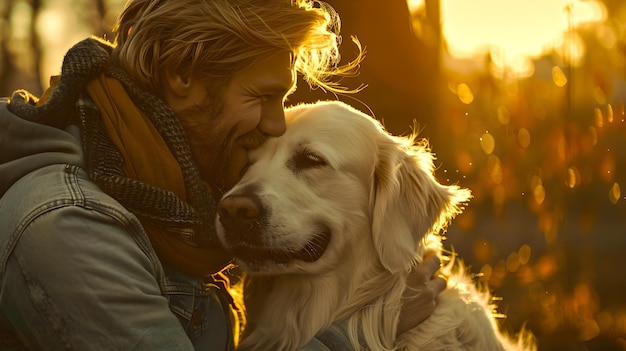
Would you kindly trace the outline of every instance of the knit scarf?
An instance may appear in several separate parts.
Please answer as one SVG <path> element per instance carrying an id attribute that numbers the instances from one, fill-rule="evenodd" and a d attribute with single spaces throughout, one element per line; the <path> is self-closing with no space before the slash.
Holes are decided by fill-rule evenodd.
<path id="1" fill-rule="evenodd" d="M 89 38 L 71 49 L 65 57 L 61 78 L 50 82 L 54 84 L 43 96 L 35 108 L 24 93 L 13 95 L 11 111 L 27 119 L 60 127 L 77 122 L 80 126 L 88 173 L 94 182 L 139 218 L 159 258 L 165 263 L 189 275 L 206 276 L 217 272 L 227 265 L 231 258 L 217 242 L 214 228 L 215 204 L 193 161 L 185 135 L 176 117 L 161 99 L 137 87 L 124 71 L 108 63 L 111 47 L 106 43 Z M 59 120 L 59 116 L 66 116 L 69 110 L 73 120 Z"/>

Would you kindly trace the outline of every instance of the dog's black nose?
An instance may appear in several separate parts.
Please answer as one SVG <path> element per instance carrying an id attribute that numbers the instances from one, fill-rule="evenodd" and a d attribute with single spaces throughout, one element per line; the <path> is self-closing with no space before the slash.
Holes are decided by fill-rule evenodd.
<path id="1" fill-rule="evenodd" d="M 244 239 L 251 240 L 251 237 L 256 237 L 260 231 L 261 221 L 264 211 L 260 200 L 256 194 L 242 194 L 228 196 L 222 199 L 218 205 L 218 212 L 219 220 L 226 231 L 232 235 L 240 236 L 240 239 Z"/>

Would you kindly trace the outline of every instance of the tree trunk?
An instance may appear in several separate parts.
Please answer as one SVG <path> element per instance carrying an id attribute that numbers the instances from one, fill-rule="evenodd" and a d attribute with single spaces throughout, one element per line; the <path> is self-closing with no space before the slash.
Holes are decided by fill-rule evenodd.
<path id="1" fill-rule="evenodd" d="M 431 26 L 431 40 L 425 40 L 414 36 L 412 28 L 412 18 L 405 0 L 391 0 L 383 2 L 375 0 L 328 0 L 341 17 L 343 43 L 341 49 L 342 56 L 346 61 L 355 58 L 356 49 L 349 39 L 355 35 L 366 49 L 366 57 L 361 67 L 359 76 L 342 80 L 342 84 L 354 89 L 364 83 L 368 87 L 361 93 L 339 96 L 340 99 L 367 113 L 373 114 L 384 123 L 387 129 L 396 135 L 410 132 L 415 119 L 421 126 L 430 125 L 436 114 L 438 93 L 440 37 L 439 22 L 439 0 L 430 0 L 426 2 L 427 10 L 424 25 Z M 333 94 L 325 94 L 318 89 L 312 92 L 304 82 L 300 82 L 297 92 L 290 98 L 290 102 L 313 101 L 320 99 L 334 99 Z"/>

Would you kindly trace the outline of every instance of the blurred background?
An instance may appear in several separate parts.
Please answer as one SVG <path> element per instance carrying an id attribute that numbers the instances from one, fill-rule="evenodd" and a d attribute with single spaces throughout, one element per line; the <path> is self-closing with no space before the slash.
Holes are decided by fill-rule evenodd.
<path id="1" fill-rule="evenodd" d="M 355 95 L 330 95 L 302 84 L 288 103 L 321 99 L 340 99 L 380 119 L 392 134 L 409 134 L 416 125 L 422 137 L 428 138 L 437 157 L 437 177 L 445 184 L 455 183 L 472 190 L 474 197 L 462 215 L 448 229 L 446 245 L 456 251 L 501 300 L 498 311 L 508 316 L 501 323 L 512 333 L 526 325 L 538 338 L 539 350 L 626 350 L 626 19 L 626 2 L 619 0 L 327 0 L 342 17 L 343 54 L 347 61 L 355 56 L 356 48 L 349 39 L 356 35 L 368 52 L 359 76 L 344 79 L 343 84 L 353 88 L 366 83 L 368 88 Z M 39 95 L 48 85 L 48 76 L 59 73 L 62 59 L 68 47 L 90 35 L 110 36 L 110 30 L 125 1 L 118 0 L 3 0 L 0 4 L 0 96 L 6 96 L 19 87 Z"/>

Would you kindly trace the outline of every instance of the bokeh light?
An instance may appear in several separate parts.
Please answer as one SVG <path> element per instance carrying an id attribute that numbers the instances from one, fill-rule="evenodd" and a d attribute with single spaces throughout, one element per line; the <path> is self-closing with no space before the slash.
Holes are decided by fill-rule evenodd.
<path id="1" fill-rule="evenodd" d="M 433 144 L 445 142 L 438 154 L 443 163 L 449 158 L 458 166 L 471 159 L 475 167 L 464 170 L 463 179 L 450 174 L 448 178 L 472 189 L 474 196 L 469 206 L 471 219 L 452 226 L 446 236 L 480 271 L 479 279 L 503 295 L 503 302 L 519 326 L 530 320 L 533 329 L 544 343 L 539 350 L 589 350 L 626 349 L 626 343 L 610 344 L 615 340 L 626 340 L 626 315 L 623 298 L 614 297 L 613 291 L 626 285 L 626 276 L 618 269 L 611 268 L 614 261 L 626 264 L 622 257 L 626 242 L 626 197 L 622 189 L 626 181 L 626 4 L 618 1 L 548 0 L 512 1 L 508 0 L 441 0 L 444 84 L 441 113 L 455 123 L 442 122 L 434 128 L 439 137 Z M 449 129 L 454 129 L 454 143 L 449 138 Z"/>
<path id="2" fill-rule="evenodd" d="M 572 27 L 601 22 L 606 19 L 606 10 L 603 4 L 597 1 L 539 0 L 519 1 L 515 0 L 441 0 L 442 29 L 447 49 L 452 56 L 459 58 L 468 58 L 484 52 L 491 52 L 496 69 L 502 72 L 506 70 L 517 76 L 531 76 L 534 72 L 534 66 L 531 60 L 553 48 L 560 47 L 572 62 L 578 62 L 584 54 L 585 48 L 579 37 L 570 31 Z M 606 45 L 613 44 L 610 28 L 603 28 Z M 418 8 L 422 2 L 418 1 L 409 1 L 411 8 Z"/>

